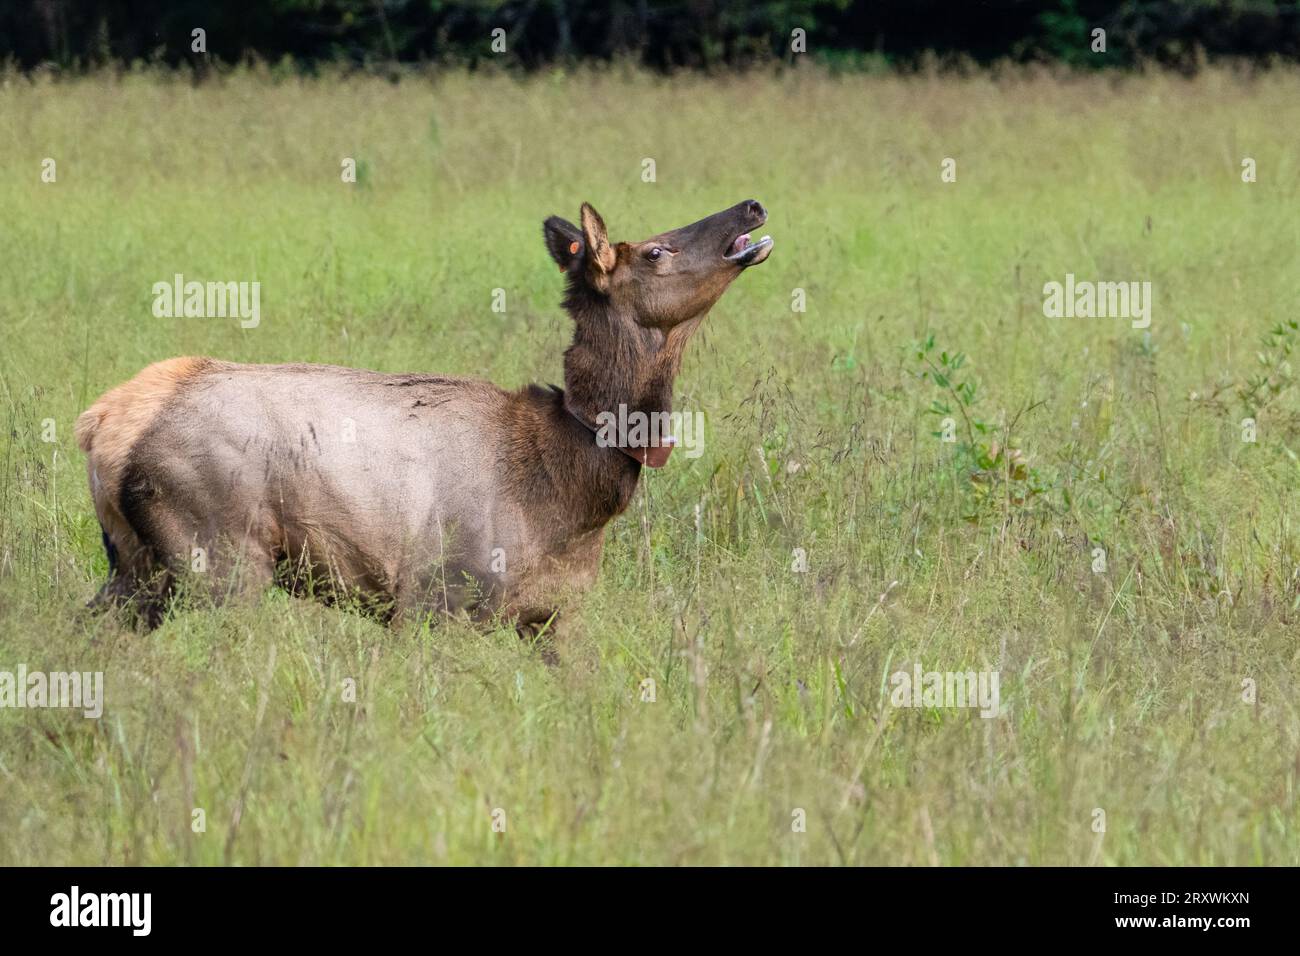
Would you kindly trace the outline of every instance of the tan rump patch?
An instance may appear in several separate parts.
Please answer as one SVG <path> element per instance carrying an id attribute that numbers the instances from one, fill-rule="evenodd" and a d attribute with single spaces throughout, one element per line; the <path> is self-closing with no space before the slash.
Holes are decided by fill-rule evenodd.
<path id="1" fill-rule="evenodd" d="M 207 357 L 179 357 L 152 364 L 128 381 L 108 391 L 78 418 L 74 429 L 78 445 L 87 455 L 92 494 L 102 521 L 105 516 L 104 504 L 115 510 L 122 473 L 132 446 L 147 429 L 167 400 L 187 382 L 200 374 L 213 363 Z"/>

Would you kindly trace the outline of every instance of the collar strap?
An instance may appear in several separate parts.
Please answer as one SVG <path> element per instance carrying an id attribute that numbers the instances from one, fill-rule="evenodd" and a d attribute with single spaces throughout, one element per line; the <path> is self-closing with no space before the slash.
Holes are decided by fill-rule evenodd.
<path id="1" fill-rule="evenodd" d="M 676 444 L 676 438 L 672 436 L 664 436 L 659 445 L 640 446 L 604 445 L 600 447 L 613 447 L 644 466 L 652 468 L 661 468 L 665 466 Z M 566 411 L 581 424 L 595 435 L 600 436 L 600 430 L 590 423 L 570 406 L 566 394 L 563 405 Z"/>

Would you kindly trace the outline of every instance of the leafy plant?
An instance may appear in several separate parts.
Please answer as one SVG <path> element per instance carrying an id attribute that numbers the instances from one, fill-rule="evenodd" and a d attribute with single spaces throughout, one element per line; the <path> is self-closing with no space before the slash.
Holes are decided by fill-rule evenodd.
<path id="1" fill-rule="evenodd" d="M 1292 318 L 1279 323 L 1262 336 L 1261 349 L 1256 355 L 1256 360 L 1262 371 L 1250 377 L 1237 387 L 1237 396 L 1248 415 L 1255 416 L 1262 409 L 1295 383 L 1295 374 L 1290 360 L 1300 334 L 1300 321 Z"/>
<path id="2" fill-rule="evenodd" d="M 930 381 L 942 394 L 932 401 L 926 413 L 940 419 L 940 428 L 930 434 L 953 445 L 953 464 L 964 480 L 961 485 L 969 497 L 970 510 L 964 517 L 975 522 L 989 506 L 1020 506 L 1045 492 L 1039 471 L 1030 467 L 1026 454 L 1017 445 L 1013 431 L 1024 409 L 1008 425 L 1001 427 L 984 419 L 979 406 L 979 384 L 967 369 L 967 355 L 936 348 L 935 337 L 931 334 L 914 345 L 913 354 L 920 367 L 918 378 Z"/>

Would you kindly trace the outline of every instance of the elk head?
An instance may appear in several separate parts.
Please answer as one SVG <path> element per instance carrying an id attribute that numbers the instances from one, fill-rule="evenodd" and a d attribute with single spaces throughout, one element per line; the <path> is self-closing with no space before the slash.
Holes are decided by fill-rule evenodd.
<path id="1" fill-rule="evenodd" d="M 768 235 L 754 242 L 749 234 L 766 223 L 767 210 L 756 200 L 747 200 L 695 223 L 636 242 L 611 242 L 603 219 L 590 204 L 583 204 L 578 227 L 556 216 L 546 220 L 543 230 L 548 249 L 568 281 L 564 306 L 575 322 L 574 341 L 565 354 L 566 406 L 581 419 L 591 423 L 600 412 L 616 410 L 620 404 L 643 411 L 668 411 L 671 407 L 671 392 L 686 340 L 736 277 L 745 269 L 766 260 L 773 245 Z"/>
<path id="2" fill-rule="evenodd" d="M 601 215 L 589 204 L 582 204 L 579 227 L 555 216 L 544 223 L 544 233 L 551 255 L 571 280 L 571 291 L 585 291 L 602 300 L 608 310 L 631 319 L 644 328 L 667 330 L 706 313 L 743 269 L 764 262 L 772 249 L 772 239 L 766 235 L 754 242 L 749 233 L 765 224 L 767 212 L 758 201 L 748 200 L 692 224 L 636 242 L 611 242 Z"/>

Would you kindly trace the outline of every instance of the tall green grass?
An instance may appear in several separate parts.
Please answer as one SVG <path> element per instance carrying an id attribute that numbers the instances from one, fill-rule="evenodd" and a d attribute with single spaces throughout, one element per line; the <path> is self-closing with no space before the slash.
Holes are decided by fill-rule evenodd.
<path id="1" fill-rule="evenodd" d="M 131 72 L 65 81 L 0 78 L 0 669 L 104 670 L 108 697 L 101 721 L 63 710 L 0 710 L 0 863 L 1298 864 L 1298 409 L 1285 336 L 1261 345 L 1270 328 L 1297 316 L 1300 74 L 1100 77 L 1024 74 L 904 78 L 791 74 L 665 79 L 616 71 L 536 76 L 452 75 L 400 82 L 328 75 L 311 81 L 246 70 L 197 86 L 178 76 Z M 690 347 L 676 402 L 707 417 L 705 453 L 647 476 L 630 511 L 611 526 L 599 586 L 568 617 L 559 667 L 548 667 L 510 632 L 477 633 L 457 624 L 399 630 L 272 592 L 256 608 L 180 608 L 153 634 L 78 613 L 107 573 L 72 421 L 98 393 L 161 357 L 195 353 L 253 362 L 306 361 L 483 376 L 503 385 L 558 381 L 569 328 L 539 223 L 593 201 L 617 237 L 642 238 L 752 197 L 769 206 L 774 255 L 733 285 Z M 917 662 L 929 670 L 999 670 L 1004 716 L 889 706 L 889 675 Z M 1042 286 L 1069 273 L 1083 279 L 1152 281 L 1155 317 L 1145 334 L 1122 319 L 1044 319 Z M 262 321 L 153 318 L 151 284 L 185 277 L 262 282 Z M 945 397 L 916 351 L 932 335 L 935 354 L 961 352 L 989 469 L 977 482 L 929 409 Z M 1036 494 L 1006 478 L 1007 447 L 1033 472 Z M 343 157 L 359 161 L 359 183 L 340 182 Z M 941 183 L 940 162 L 957 159 L 957 183 Z M 1242 183 L 1242 158 L 1257 160 L 1258 182 Z M 1242 418 L 1258 420 L 1257 442 L 1242 442 Z M 44 158 L 57 161 L 57 183 L 40 182 Z"/>

